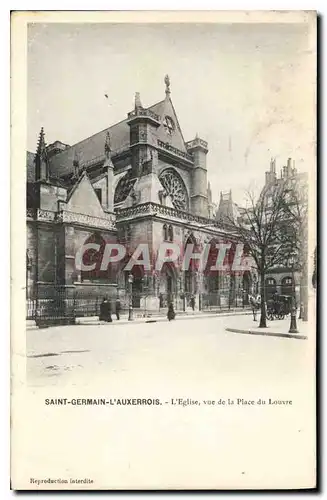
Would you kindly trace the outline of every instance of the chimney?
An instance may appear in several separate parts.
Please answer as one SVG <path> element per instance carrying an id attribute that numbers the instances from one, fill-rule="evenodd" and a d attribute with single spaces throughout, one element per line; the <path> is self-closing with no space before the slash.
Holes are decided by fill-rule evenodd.
<path id="1" fill-rule="evenodd" d="M 275 158 L 271 158 L 270 167 L 270 172 L 272 173 L 276 173 L 276 160 Z"/>
<path id="2" fill-rule="evenodd" d="M 135 95 L 135 109 L 143 108 L 140 97 L 140 93 L 138 92 L 136 92 Z"/>
<path id="3" fill-rule="evenodd" d="M 287 177 L 291 177 L 292 173 L 292 159 L 290 158 L 288 158 L 287 163 Z"/>

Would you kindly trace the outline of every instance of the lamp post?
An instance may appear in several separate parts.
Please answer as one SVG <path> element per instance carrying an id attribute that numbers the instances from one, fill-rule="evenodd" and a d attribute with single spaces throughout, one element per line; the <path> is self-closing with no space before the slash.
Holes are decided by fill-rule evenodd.
<path id="1" fill-rule="evenodd" d="M 296 315 L 296 311 L 297 311 L 296 307 L 295 288 L 294 269 L 294 265 L 295 259 L 294 261 L 294 256 L 289 257 L 289 266 L 291 267 L 292 273 L 292 295 L 291 316 L 291 321 L 290 326 L 289 333 L 299 333 L 297 328 Z"/>
<path id="2" fill-rule="evenodd" d="M 128 278 L 129 290 L 129 306 L 128 321 L 132 321 L 133 319 L 133 304 L 132 287 L 134 278 L 132 274 L 129 274 Z"/>

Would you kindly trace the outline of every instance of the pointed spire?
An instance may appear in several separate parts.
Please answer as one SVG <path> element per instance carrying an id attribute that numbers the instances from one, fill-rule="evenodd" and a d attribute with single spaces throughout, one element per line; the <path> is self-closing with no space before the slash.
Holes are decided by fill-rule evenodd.
<path id="1" fill-rule="evenodd" d="M 140 93 L 138 92 L 136 92 L 135 95 L 135 109 L 143 108 L 140 97 Z"/>
<path id="2" fill-rule="evenodd" d="M 42 126 L 39 136 L 35 158 L 35 164 L 36 168 L 35 171 L 36 180 L 41 180 L 39 179 L 48 180 L 49 173 L 48 161 L 44 130 Z"/>
<path id="3" fill-rule="evenodd" d="M 109 131 L 107 131 L 106 136 L 104 148 L 105 154 L 105 159 L 104 166 L 114 168 L 111 158 L 111 153 L 112 149 L 111 148 L 111 140 Z"/>
<path id="4" fill-rule="evenodd" d="M 108 130 L 106 134 L 105 143 L 104 149 L 106 158 L 109 159 L 111 156 L 111 140 L 109 130 Z"/>
<path id="5" fill-rule="evenodd" d="M 199 136 L 197 131 L 196 134 L 195 139 L 199 139 Z"/>
<path id="6" fill-rule="evenodd" d="M 44 154 L 46 148 L 45 137 L 44 129 L 42 126 L 41 128 L 38 140 L 37 151 L 37 155 L 41 155 Z"/>
<path id="7" fill-rule="evenodd" d="M 74 169 L 74 173 L 75 177 L 78 177 L 80 165 L 79 164 L 79 156 L 76 150 L 75 149 L 74 156 L 73 165 Z"/>
<path id="8" fill-rule="evenodd" d="M 167 97 L 169 97 L 170 91 L 170 79 L 168 74 L 166 74 L 164 80 L 164 82 L 166 86 L 165 92 Z"/>

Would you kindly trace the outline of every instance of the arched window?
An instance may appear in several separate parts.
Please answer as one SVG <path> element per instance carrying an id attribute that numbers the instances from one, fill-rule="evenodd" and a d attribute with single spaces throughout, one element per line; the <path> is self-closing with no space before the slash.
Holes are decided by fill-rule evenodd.
<path id="1" fill-rule="evenodd" d="M 166 241 L 168 240 L 168 229 L 166 224 L 164 224 L 163 227 L 163 240 Z"/>
<path id="2" fill-rule="evenodd" d="M 160 176 L 159 179 L 175 208 L 180 210 L 187 211 L 189 203 L 188 202 L 188 196 L 186 188 L 184 183 L 182 179 L 178 173 L 172 168 L 168 168 L 163 171 Z"/>
<path id="3" fill-rule="evenodd" d="M 169 225 L 168 230 L 168 240 L 172 242 L 174 237 L 173 230 L 173 229 L 172 225 Z"/>
<path id="4" fill-rule="evenodd" d="M 131 179 L 128 174 L 127 172 L 123 177 L 119 180 L 115 190 L 114 199 L 114 204 L 118 204 L 124 201 L 130 193 L 136 181 L 136 179 Z"/>

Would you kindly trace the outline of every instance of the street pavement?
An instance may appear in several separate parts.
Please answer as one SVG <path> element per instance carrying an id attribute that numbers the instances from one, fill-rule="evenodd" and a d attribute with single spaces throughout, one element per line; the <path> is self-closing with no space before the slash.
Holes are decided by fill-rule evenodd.
<path id="1" fill-rule="evenodd" d="M 249 315 L 243 316 L 241 318 L 234 316 L 232 321 L 230 321 L 227 328 L 228 328 L 236 333 L 248 333 L 257 335 L 278 336 L 291 337 L 297 339 L 307 339 L 310 334 L 311 329 L 311 338 L 314 334 L 314 328 L 310 328 L 308 321 L 305 322 L 297 318 L 297 333 L 289 333 L 291 320 L 290 315 L 282 320 L 275 319 L 273 320 L 267 320 L 267 328 L 259 328 L 260 320 L 260 315 L 257 315 L 256 321 L 253 320 L 253 314 Z"/>
<path id="2" fill-rule="evenodd" d="M 289 339 L 243 335 L 226 331 L 229 328 L 253 325 L 253 321 L 250 316 L 215 316 L 208 318 L 196 318 L 169 322 L 165 321 L 153 323 L 112 323 L 100 325 L 87 325 L 61 326 L 27 331 L 27 371 L 29 381 L 37 385 L 42 385 L 74 382 L 88 384 L 92 375 L 91 384 L 96 377 L 131 379 L 131 383 L 146 383 L 149 378 L 158 380 L 159 385 L 165 385 L 168 379 L 173 382 L 178 373 L 178 383 L 194 380 L 199 386 L 203 385 L 203 377 L 208 384 L 229 374 L 237 381 L 241 377 L 257 379 L 259 373 L 262 382 L 269 383 L 274 379 L 276 373 L 293 374 L 294 370 L 301 378 L 308 350 L 305 341 L 297 341 Z M 286 332 L 288 328 L 284 319 Z"/>
<path id="3" fill-rule="evenodd" d="M 53 477 L 91 477 L 95 487 L 120 488 L 128 487 L 149 488 L 298 488 L 310 486 L 314 481 L 314 420 L 315 416 L 314 347 L 310 338 L 306 340 L 241 334 L 226 331 L 226 327 L 250 320 L 240 316 L 216 317 L 168 322 L 69 326 L 27 331 L 27 372 L 30 398 L 24 409 L 24 417 L 29 427 L 25 436 L 27 478 L 35 476 L 35 464 L 47 463 Z M 66 398 L 160 398 L 160 406 L 45 406 L 45 398 Z M 266 404 L 257 403 L 261 398 Z"/>

